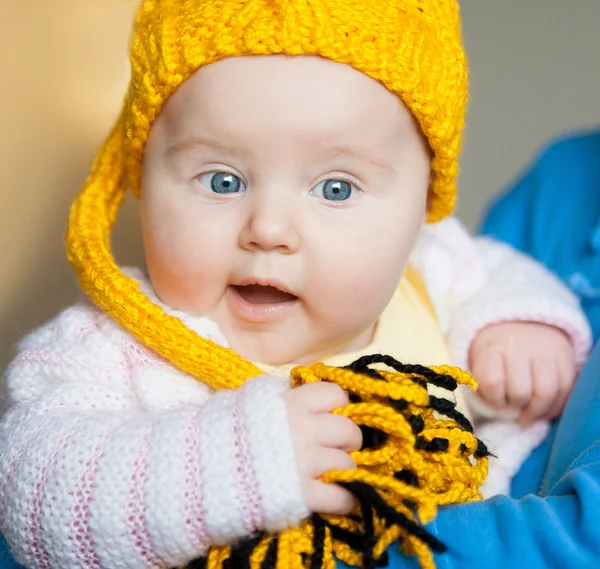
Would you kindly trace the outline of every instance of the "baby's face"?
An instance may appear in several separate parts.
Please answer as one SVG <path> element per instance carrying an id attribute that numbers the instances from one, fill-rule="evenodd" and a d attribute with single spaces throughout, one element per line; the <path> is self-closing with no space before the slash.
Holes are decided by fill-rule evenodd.
<path id="1" fill-rule="evenodd" d="M 348 66 L 316 57 L 261 56 L 227 59 L 200 69 L 170 98 L 152 128 L 145 153 L 142 184 L 142 224 L 147 264 L 152 283 L 161 300 L 174 308 L 215 319 L 233 349 L 250 360 L 271 364 L 312 362 L 332 353 L 362 348 L 370 341 L 377 321 L 396 288 L 425 217 L 430 172 L 429 151 L 412 118 L 398 98 L 375 81 Z"/>

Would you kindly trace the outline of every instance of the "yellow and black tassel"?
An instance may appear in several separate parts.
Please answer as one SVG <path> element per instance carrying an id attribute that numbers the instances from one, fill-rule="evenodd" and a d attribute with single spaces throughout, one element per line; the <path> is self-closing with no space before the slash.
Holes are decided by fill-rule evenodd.
<path id="1" fill-rule="evenodd" d="M 335 368 L 319 363 L 309 367 L 297 367 L 292 372 L 292 385 L 296 386 L 315 381 L 329 381 L 338 384 L 349 393 L 351 404 L 334 412 L 347 416 L 360 426 L 363 433 L 363 448 L 352 455 L 357 465 L 357 470 L 329 472 L 322 480 L 340 484 L 355 495 L 359 504 L 353 515 L 345 517 L 313 515 L 299 526 L 276 535 L 258 534 L 229 547 L 212 547 L 207 556 L 190 562 L 186 569 L 335 569 L 336 558 L 356 568 L 373 569 L 387 566 L 387 548 L 396 541 L 406 554 L 417 556 L 423 569 L 434 569 L 433 553 L 445 552 L 445 546 L 423 527 L 435 517 L 438 506 L 481 499 L 478 490 L 487 473 L 487 448 L 473 434 L 472 426 L 451 399 L 428 394 L 428 384 L 454 393 L 460 383 L 475 387 L 475 382 L 467 372 L 447 366 L 435 367 L 403 364 L 386 355 L 364 356 L 345 368 Z"/>

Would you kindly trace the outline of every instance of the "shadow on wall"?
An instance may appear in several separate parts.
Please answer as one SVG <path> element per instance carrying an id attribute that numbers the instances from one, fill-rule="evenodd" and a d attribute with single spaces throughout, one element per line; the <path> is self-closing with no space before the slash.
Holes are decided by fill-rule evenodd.
<path id="1" fill-rule="evenodd" d="M 136 0 L 55 0 L 37 3 L 34 11 L 29 2 L 14 2 L 0 8 L 0 60 L 5 78 L 11 77 L 11 87 L 0 92 L 0 107 L 5 111 L 0 138 L 0 318 L 0 370 L 4 369 L 14 352 L 15 343 L 28 331 L 46 321 L 79 296 L 76 280 L 66 260 L 64 249 L 64 234 L 70 204 L 83 183 L 94 155 L 116 117 L 127 82 L 128 70 L 126 51 L 130 25 Z M 136 202 L 131 197 L 122 212 L 115 231 L 116 255 L 121 264 L 140 264 L 142 258 Z"/>

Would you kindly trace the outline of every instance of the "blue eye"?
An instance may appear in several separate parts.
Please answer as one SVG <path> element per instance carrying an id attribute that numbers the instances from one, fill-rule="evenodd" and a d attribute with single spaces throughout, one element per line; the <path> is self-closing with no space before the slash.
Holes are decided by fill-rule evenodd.
<path id="1" fill-rule="evenodd" d="M 314 191 L 317 196 L 329 201 L 345 201 L 352 197 L 354 190 L 353 185 L 346 181 L 333 179 L 322 182 L 315 187 Z"/>
<path id="2" fill-rule="evenodd" d="M 220 194 L 233 194 L 245 191 L 245 186 L 241 179 L 231 173 L 225 172 L 211 172 L 201 176 L 200 179 L 201 184 L 210 189 L 215 193 Z"/>

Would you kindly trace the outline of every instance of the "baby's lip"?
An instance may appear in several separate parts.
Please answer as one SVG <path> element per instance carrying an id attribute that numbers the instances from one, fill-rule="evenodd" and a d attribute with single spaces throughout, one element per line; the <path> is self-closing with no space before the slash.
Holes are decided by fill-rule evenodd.
<path id="1" fill-rule="evenodd" d="M 266 279 L 249 278 L 240 280 L 228 286 L 230 293 L 228 297 L 232 311 L 243 320 L 259 323 L 273 322 L 284 318 L 299 302 L 299 298 L 284 285 L 275 279 Z"/>
<path id="2" fill-rule="evenodd" d="M 278 280 L 270 278 L 266 278 L 247 277 L 249 278 L 244 278 L 230 285 L 237 288 L 245 287 L 249 287 L 254 285 L 262 287 L 270 287 L 280 292 L 291 296 L 297 298 L 299 297 L 289 288 Z"/>

